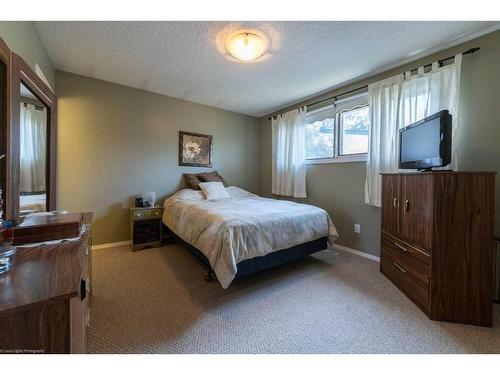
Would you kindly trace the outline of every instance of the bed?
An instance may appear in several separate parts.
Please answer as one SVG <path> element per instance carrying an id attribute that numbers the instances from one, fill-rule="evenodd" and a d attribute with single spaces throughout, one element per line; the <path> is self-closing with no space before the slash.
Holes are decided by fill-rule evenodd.
<path id="1" fill-rule="evenodd" d="M 263 198 L 234 186 L 230 186 L 226 188 L 230 198 L 217 201 L 208 201 L 200 190 L 183 189 L 165 200 L 162 221 L 176 238 L 186 246 L 209 270 L 214 272 L 223 288 L 227 288 L 234 279 L 288 262 L 327 248 L 339 237 L 337 231 L 327 212 L 314 206 L 282 200 Z"/>

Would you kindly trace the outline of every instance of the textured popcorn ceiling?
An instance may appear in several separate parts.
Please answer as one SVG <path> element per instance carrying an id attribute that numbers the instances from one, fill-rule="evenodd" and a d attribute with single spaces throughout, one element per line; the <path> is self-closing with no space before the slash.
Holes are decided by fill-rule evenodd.
<path id="1" fill-rule="evenodd" d="M 57 69 L 167 95 L 224 109 L 259 117 L 307 97 L 370 73 L 377 72 L 492 31 L 500 27 L 499 22 L 243 22 L 37 22 L 36 27 L 44 45 Z M 259 30 L 265 34 L 270 44 L 269 52 L 256 63 L 237 63 L 223 52 L 224 37 L 238 28 Z"/>

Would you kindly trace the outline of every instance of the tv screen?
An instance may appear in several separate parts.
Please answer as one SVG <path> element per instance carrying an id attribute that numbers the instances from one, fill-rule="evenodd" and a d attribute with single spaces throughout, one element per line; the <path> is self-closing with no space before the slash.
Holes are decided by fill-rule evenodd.
<path id="1" fill-rule="evenodd" d="M 414 169 L 427 170 L 436 167 L 440 167 L 448 165 L 451 161 L 451 116 L 447 110 L 445 110 L 425 118 L 400 130 L 400 142 L 399 165 L 399 169 Z"/>

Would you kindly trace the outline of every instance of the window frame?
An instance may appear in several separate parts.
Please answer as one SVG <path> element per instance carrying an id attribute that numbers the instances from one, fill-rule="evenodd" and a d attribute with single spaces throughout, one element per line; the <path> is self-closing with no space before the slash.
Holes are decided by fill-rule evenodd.
<path id="1" fill-rule="evenodd" d="M 351 110 L 368 106 L 368 92 L 366 91 L 359 94 L 350 96 L 344 99 L 338 100 L 334 103 L 314 110 L 306 114 L 306 123 L 308 123 L 320 120 L 314 120 L 314 117 L 318 118 L 323 112 L 333 111 L 334 125 L 333 157 L 323 158 L 306 158 L 306 164 L 317 164 L 340 163 L 366 162 L 367 158 L 367 153 L 362 153 L 343 155 L 340 154 L 341 139 L 340 130 L 340 117 L 341 113 Z"/>

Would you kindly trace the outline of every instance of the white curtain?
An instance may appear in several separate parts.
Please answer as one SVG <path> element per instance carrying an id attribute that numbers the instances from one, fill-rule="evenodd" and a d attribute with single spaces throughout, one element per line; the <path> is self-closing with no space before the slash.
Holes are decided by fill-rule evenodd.
<path id="1" fill-rule="evenodd" d="M 401 84 L 403 80 L 403 74 L 369 85 L 369 118 L 370 122 L 369 131 L 369 144 L 367 158 L 367 162 L 365 196 L 365 203 L 375 206 L 381 206 L 381 183 L 380 172 L 385 171 L 396 170 L 398 162 L 397 157 L 396 139 L 398 126 L 397 121 L 399 105 L 401 94 Z"/>
<path id="2" fill-rule="evenodd" d="M 417 75 L 410 77 L 410 72 L 405 73 L 406 78 L 402 86 L 402 90 L 399 125 L 400 128 L 404 127 L 411 124 L 439 111 L 447 109 L 452 116 L 452 144 L 451 163 L 445 168 L 456 170 L 458 169 L 458 157 L 457 146 L 459 123 L 458 111 L 459 97 L 460 78 L 462 55 L 460 54 L 455 56 L 454 63 L 440 68 L 438 62 L 433 62 L 430 73 L 424 73 L 424 67 L 419 67 Z"/>
<path id="3" fill-rule="evenodd" d="M 367 164 L 365 194 L 365 203 L 374 206 L 381 207 L 381 178 L 380 173 L 398 171 L 399 129 L 411 124 L 439 111 L 447 109 L 452 116 L 452 161 L 448 168 L 456 170 L 458 166 L 457 143 L 459 123 L 458 112 L 460 77 L 462 54 L 456 56 L 453 63 L 440 68 L 438 62 L 434 62 L 430 72 L 424 74 L 424 67 L 418 68 L 417 74 L 413 76 L 408 72 L 368 85 L 370 115 L 369 148 L 367 159 Z"/>
<path id="4" fill-rule="evenodd" d="M 276 120 L 272 119 L 272 150 L 273 154 L 272 163 L 272 193 L 276 195 L 289 196 L 300 198 L 306 198 L 306 175 L 305 152 L 305 107 L 297 110 L 291 111 L 277 116 Z"/>
<path id="5" fill-rule="evenodd" d="M 44 192 L 46 189 L 45 183 L 46 155 L 46 109 L 41 110 L 37 109 L 34 105 L 21 103 L 20 116 L 20 188 L 22 193 Z"/>

